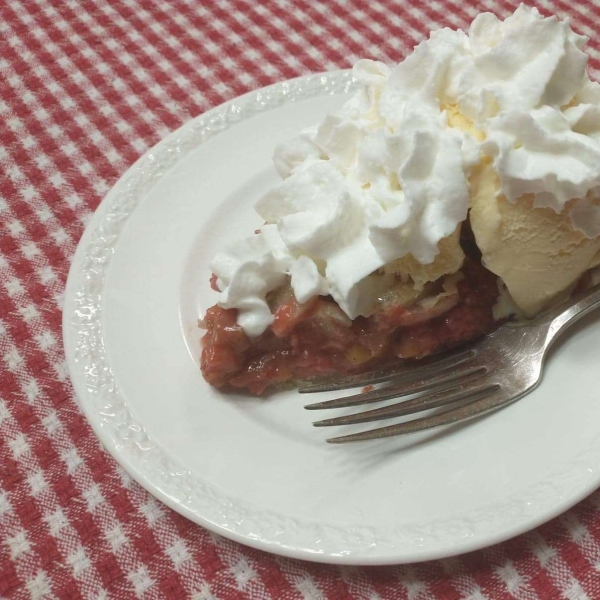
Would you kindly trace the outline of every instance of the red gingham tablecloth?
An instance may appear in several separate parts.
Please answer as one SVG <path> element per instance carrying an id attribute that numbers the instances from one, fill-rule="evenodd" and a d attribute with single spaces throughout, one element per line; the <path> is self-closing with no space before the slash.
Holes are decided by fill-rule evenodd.
<path id="1" fill-rule="evenodd" d="M 405 598 L 410 600 L 507 598 L 584 600 L 600 598 L 600 493 L 596 493 L 559 518 L 507 543 L 457 558 L 407 566 L 376 568 L 341 568 L 285 559 L 247 548 L 210 533 L 163 506 L 129 478 L 102 448 L 76 405 L 66 369 L 61 338 L 61 300 L 70 262 L 87 220 L 111 186 L 138 157 L 167 134 L 201 112 L 249 90 L 306 73 L 347 67 L 363 56 L 396 63 L 433 29 L 441 26 L 464 27 L 483 9 L 506 17 L 518 4 L 512 0 L 409 0 L 331 1 L 289 0 L 0 0 L 0 598 L 29 599 L 190 598 L 201 600 L 240 598 Z M 600 1 L 538 0 L 542 12 L 571 17 L 576 30 L 590 36 L 591 72 L 600 67 Z"/>

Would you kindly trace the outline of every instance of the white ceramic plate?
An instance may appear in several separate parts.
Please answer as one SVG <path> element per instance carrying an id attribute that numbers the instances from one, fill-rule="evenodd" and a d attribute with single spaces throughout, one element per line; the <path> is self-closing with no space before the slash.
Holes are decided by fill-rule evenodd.
<path id="1" fill-rule="evenodd" d="M 226 242 L 251 233 L 261 222 L 251 209 L 254 202 L 277 178 L 270 159 L 274 146 L 340 105 L 353 85 L 349 72 L 337 72 L 280 83 L 229 102 L 188 123 L 142 157 L 107 195 L 83 236 L 72 265 L 65 297 L 64 333 L 67 361 L 80 405 L 100 439 L 122 466 L 151 493 L 184 516 L 218 533 L 254 547 L 297 558 L 348 564 L 386 564 L 433 559 L 477 549 L 526 531 L 569 508 L 600 485 L 600 403 L 597 390 L 600 320 L 592 316 L 560 342 L 549 361 L 545 380 L 537 391 L 501 412 L 454 429 L 353 446 L 330 446 L 323 441 L 327 432 L 311 427 L 312 414 L 302 408 L 305 398 L 291 392 L 265 399 L 219 393 L 203 382 L 198 365 L 200 333 L 195 324 L 200 312 L 215 302 L 209 287 L 209 260 Z"/>

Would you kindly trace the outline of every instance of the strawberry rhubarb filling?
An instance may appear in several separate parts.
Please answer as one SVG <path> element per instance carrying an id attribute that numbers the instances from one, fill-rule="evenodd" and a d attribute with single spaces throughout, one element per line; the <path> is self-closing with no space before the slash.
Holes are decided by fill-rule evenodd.
<path id="1" fill-rule="evenodd" d="M 206 380 L 215 387 L 244 388 L 255 394 L 262 394 L 268 387 L 337 375 L 362 372 L 399 359 L 420 358 L 455 347 L 494 329 L 492 309 L 499 294 L 495 277 L 474 261 L 466 260 L 462 270 L 446 286 L 449 292 L 440 285 L 439 293 L 419 299 L 407 306 L 401 292 L 402 286 L 392 287 L 381 297 L 376 309 L 370 316 L 351 320 L 330 297 L 314 297 L 304 304 L 298 303 L 288 284 L 270 294 L 268 301 L 275 320 L 259 337 L 249 339 L 237 321 L 237 310 L 214 306 L 207 311 L 201 325 L 206 331 L 203 341 L 201 368 Z"/>

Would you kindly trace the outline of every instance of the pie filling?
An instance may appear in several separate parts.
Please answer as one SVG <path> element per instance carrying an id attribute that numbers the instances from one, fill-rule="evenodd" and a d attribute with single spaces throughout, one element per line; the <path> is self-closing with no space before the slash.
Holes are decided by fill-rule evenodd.
<path id="1" fill-rule="evenodd" d="M 297 301 L 288 283 L 269 294 L 268 302 L 275 321 L 257 338 L 249 338 L 237 323 L 237 309 L 223 309 L 216 305 L 208 309 L 200 325 L 205 331 L 201 360 L 201 369 L 206 381 L 216 387 L 244 388 L 255 394 L 262 394 L 267 388 L 339 375 L 364 372 L 400 359 L 417 359 L 454 348 L 494 329 L 497 324 L 491 311 L 498 297 L 497 277 L 474 260 L 466 259 L 460 271 L 426 286 L 418 296 L 406 300 L 406 286 L 400 277 L 380 299 L 371 316 L 350 320 L 330 296 L 317 296 L 300 305 Z M 212 285 L 217 285 L 213 276 Z"/>

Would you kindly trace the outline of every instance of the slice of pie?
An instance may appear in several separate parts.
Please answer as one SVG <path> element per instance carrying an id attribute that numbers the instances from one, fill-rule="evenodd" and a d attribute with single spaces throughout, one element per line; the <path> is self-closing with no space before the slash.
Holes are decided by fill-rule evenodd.
<path id="1" fill-rule="evenodd" d="M 544 19 L 537 10 L 522 6 L 503 22 L 488 12 L 477 17 L 467 33 L 445 29 L 433 33 L 394 69 L 373 60 L 358 61 L 353 72 L 361 88 L 344 106 L 275 151 L 274 162 L 282 180 L 258 201 L 255 208 L 265 224 L 252 235 L 231 245 L 212 260 L 212 286 L 219 294 L 216 305 L 208 309 L 200 325 L 205 329 L 201 365 L 205 380 L 217 387 L 245 388 L 258 395 L 273 386 L 367 370 L 398 359 L 416 359 L 460 345 L 491 330 L 512 313 L 529 318 L 571 292 L 584 273 L 600 263 L 600 86 L 586 75 L 585 39 L 554 17 Z"/>

